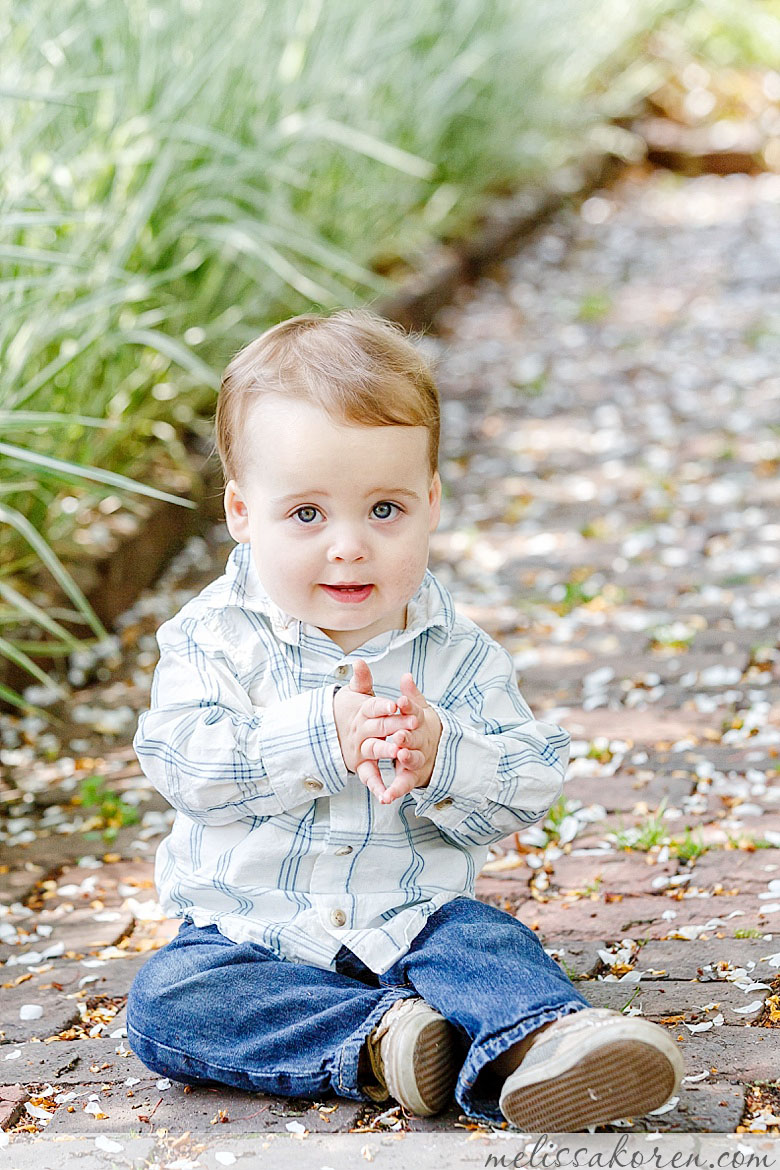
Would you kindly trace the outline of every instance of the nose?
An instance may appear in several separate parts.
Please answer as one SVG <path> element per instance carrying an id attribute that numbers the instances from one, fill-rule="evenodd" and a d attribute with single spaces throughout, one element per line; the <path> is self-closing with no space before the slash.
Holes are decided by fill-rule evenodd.
<path id="1" fill-rule="evenodd" d="M 341 525 L 338 530 L 332 532 L 328 553 L 328 561 L 333 562 L 355 562 L 365 560 L 366 552 L 365 541 L 360 531 L 354 525 Z"/>

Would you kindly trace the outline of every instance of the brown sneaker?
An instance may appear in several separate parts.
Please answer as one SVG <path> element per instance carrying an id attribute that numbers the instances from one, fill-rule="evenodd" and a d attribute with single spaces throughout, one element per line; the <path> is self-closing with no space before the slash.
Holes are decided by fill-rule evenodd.
<path id="1" fill-rule="evenodd" d="M 419 997 L 398 999 L 384 1015 L 367 1038 L 366 1046 L 372 1070 L 378 1086 L 364 1086 L 365 1091 L 375 1100 L 384 1100 L 390 1095 L 413 1114 L 427 1116 L 440 1112 L 451 1098 L 459 1070 L 457 1036 L 451 1024 Z"/>
<path id="2" fill-rule="evenodd" d="M 637 1118 L 661 1106 L 676 1090 L 685 1070 L 677 1046 L 664 1029 L 649 1021 L 610 1010 L 587 1008 L 559 1019 L 538 1034 L 516 1070 L 506 1078 L 499 1099 L 499 1107 L 510 1124 L 527 1132 L 577 1132 L 589 1125 L 603 1124 L 627 1117 Z"/>

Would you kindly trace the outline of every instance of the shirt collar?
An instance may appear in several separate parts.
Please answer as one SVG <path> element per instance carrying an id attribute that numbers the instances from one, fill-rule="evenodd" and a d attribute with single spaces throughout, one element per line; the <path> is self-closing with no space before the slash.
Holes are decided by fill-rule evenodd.
<path id="1" fill-rule="evenodd" d="M 274 633 L 280 640 L 298 645 L 304 635 L 320 640 L 325 637 L 312 626 L 286 613 L 272 601 L 263 588 L 254 565 L 250 543 L 238 543 L 229 555 L 224 574 L 203 591 L 202 600 L 211 608 L 236 607 L 266 616 Z M 434 626 L 442 627 L 449 635 L 455 619 L 454 607 L 449 593 L 428 569 L 418 589 L 407 605 L 407 623 L 404 631 L 388 631 L 370 640 L 361 650 L 369 648 L 378 653 L 398 643 L 412 639 L 428 628 Z"/>

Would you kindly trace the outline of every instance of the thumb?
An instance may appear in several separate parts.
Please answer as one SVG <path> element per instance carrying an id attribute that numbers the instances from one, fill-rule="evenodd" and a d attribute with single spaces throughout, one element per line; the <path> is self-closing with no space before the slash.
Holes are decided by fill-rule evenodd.
<path id="1" fill-rule="evenodd" d="M 427 703 L 424 696 L 417 686 L 411 673 L 405 673 L 400 680 L 400 689 L 402 694 L 419 703 L 427 706 Z"/>
<path id="2" fill-rule="evenodd" d="M 373 679 L 370 670 L 365 661 L 361 659 L 356 659 L 353 665 L 353 674 L 349 685 L 352 690 L 356 692 L 368 695 L 373 695 Z"/>

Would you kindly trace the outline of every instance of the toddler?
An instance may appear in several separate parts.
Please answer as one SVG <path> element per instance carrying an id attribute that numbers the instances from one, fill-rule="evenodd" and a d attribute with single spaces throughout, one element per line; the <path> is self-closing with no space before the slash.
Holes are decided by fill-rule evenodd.
<path id="1" fill-rule="evenodd" d="M 188 1084 L 212 1082 L 288 1097 L 396 1101 L 414 1115 L 435 1114 L 454 1098 L 469 1117 L 532 1131 L 571 1131 L 656 1109 L 674 1092 L 682 1076 L 681 1055 L 664 1029 L 645 1020 L 591 1007 L 530 931 L 512 915 L 475 899 L 475 881 L 492 843 L 541 819 L 560 793 L 570 738 L 561 727 L 535 719 L 518 690 L 511 656 L 474 623 L 456 613 L 449 593 L 428 569 L 429 536 L 440 518 L 439 399 L 429 367 L 403 331 L 366 310 L 344 310 L 328 315 L 305 314 L 271 328 L 235 355 L 223 377 L 216 413 L 217 446 L 224 470 L 227 529 L 237 543 L 223 574 L 161 626 L 150 707 L 139 720 L 134 746 L 146 775 L 177 811 L 171 831 L 156 852 L 155 882 L 164 911 L 182 920 L 178 934 L 135 975 L 128 1002 L 127 1031 L 131 1048 L 152 1071 Z"/>

